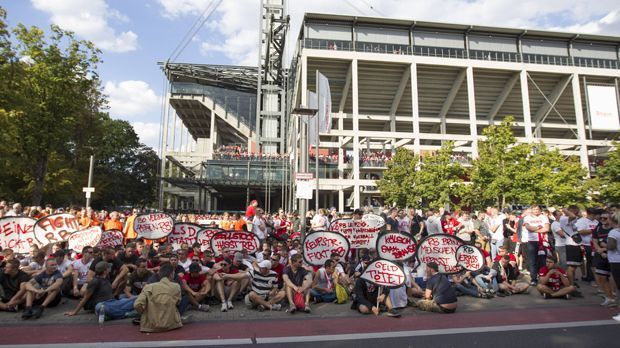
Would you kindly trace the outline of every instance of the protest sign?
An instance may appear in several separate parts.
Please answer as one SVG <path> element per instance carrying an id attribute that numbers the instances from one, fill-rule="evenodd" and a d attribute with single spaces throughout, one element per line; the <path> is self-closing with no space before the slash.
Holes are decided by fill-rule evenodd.
<path id="1" fill-rule="evenodd" d="M 419 262 L 425 264 L 429 262 L 434 262 L 438 264 L 439 268 L 439 273 L 448 274 L 452 274 L 460 272 L 462 267 L 457 264 L 456 251 L 463 244 L 462 240 L 454 236 L 447 234 L 433 234 L 422 239 L 419 244 L 416 256 Z"/>
<path id="2" fill-rule="evenodd" d="M 485 264 L 485 259 L 483 254 L 481 250 L 476 247 L 471 245 L 463 244 L 457 248 L 456 252 L 456 256 L 457 264 L 469 271 L 477 271 L 481 269 Z"/>
<path id="3" fill-rule="evenodd" d="M 173 231 L 168 235 L 167 239 L 167 243 L 171 244 L 174 250 L 177 250 L 181 248 L 181 244 L 186 243 L 191 248 L 192 244 L 197 243 L 197 238 L 198 232 L 204 228 L 196 224 L 188 223 L 175 223 L 174 226 Z"/>
<path id="4" fill-rule="evenodd" d="M 197 242 L 201 244 L 201 251 L 204 251 L 209 250 L 213 251 L 211 247 L 211 241 L 213 237 L 216 233 L 222 232 L 226 232 L 224 230 L 217 228 L 202 228 L 202 229 L 198 231 L 197 238 Z"/>
<path id="5" fill-rule="evenodd" d="M 69 249 L 73 250 L 81 254 L 83 247 L 93 247 L 97 246 L 101 239 L 102 235 L 102 230 L 100 226 L 94 226 L 72 233 L 68 238 L 68 245 Z"/>
<path id="6" fill-rule="evenodd" d="M 123 245 L 124 235 L 120 230 L 113 229 L 111 230 L 107 230 L 102 232 L 101 239 L 98 245 L 101 248 L 111 247 L 113 248 L 117 246 Z"/>
<path id="7" fill-rule="evenodd" d="M 66 240 L 70 234 L 81 229 L 79 222 L 77 217 L 71 214 L 65 213 L 53 214 L 42 218 L 37 221 L 34 227 L 34 234 L 36 239 L 40 244 L 42 246 Z"/>
<path id="8" fill-rule="evenodd" d="M 390 288 L 394 288 L 402 286 L 405 281 L 405 275 L 401 267 L 391 261 L 378 259 L 371 262 L 362 275 L 360 277 L 379 286 L 384 286 Z"/>
<path id="9" fill-rule="evenodd" d="M 216 255 L 220 255 L 223 248 L 228 248 L 232 251 L 240 251 L 244 248 L 249 253 L 253 253 L 259 250 L 260 244 L 258 237 L 254 234 L 249 232 L 235 231 L 223 231 L 215 234 L 211 239 L 210 246 Z"/>
<path id="10" fill-rule="evenodd" d="M 334 232 L 324 231 L 319 231 L 317 232 L 313 232 L 307 235 L 306 236 L 303 243 L 303 255 L 304 259 L 308 264 L 316 266 L 323 266 L 324 262 L 330 258 L 332 252 L 337 252 L 342 258 L 349 252 L 349 242 L 342 234 Z"/>
<path id="11" fill-rule="evenodd" d="M 134 221 L 134 230 L 138 233 L 138 238 L 142 238 L 150 240 L 157 240 L 168 236 L 172 232 L 174 225 L 174 220 L 168 214 L 162 213 L 154 213 L 150 214 L 137 215 Z"/>
<path id="12" fill-rule="evenodd" d="M 26 217 L 5 217 L 0 219 L 0 246 L 2 249 L 11 248 L 15 253 L 25 254 L 29 253 L 30 246 L 34 244 L 39 244 L 34 235 L 34 226 L 37 220 Z"/>
<path id="13" fill-rule="evenodd" d="M 345 236 L 349 240 L 351 248 L 373 248 L 375 247 L 378 234 L 385 223 L 382 217 L 372 214 L 365 214 L 361 220 L 343 219 L 334 220 L 330 226 L 330 231 L 335 231 Z"/>
<path id="14" fill-rule="evenodd" d="M 392 261 L 405 261 L 415 256 L 416 248 L 416 241 L 410 234 L 395 232 L 388 232 L 380 235 L 377 239 L 376 249 L 378 253 L 379 258 Z"/>

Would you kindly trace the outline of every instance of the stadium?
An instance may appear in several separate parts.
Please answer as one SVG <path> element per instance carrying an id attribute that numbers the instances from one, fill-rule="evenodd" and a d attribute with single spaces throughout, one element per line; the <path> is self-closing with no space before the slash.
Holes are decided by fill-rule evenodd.
<path id="1" fill-rule="evenodd" d="M 437 150 L 445 140 L 455 141 L 454 160 L 466 165 L 477 156 L 477 143 L 484 128 L 511 115 L 515 120 L 514 133 L 520 142 L 543 142 L 569 156 L 577 156 L 592 176 L 596 174 L 596 167 L 605 160 L 613 139 L 618 137 L 618 119 L 620 63 L 620 37 L 382 18 L 306 13 L 295 41 L 286 42 L 289 25 L 284 1 L 262 1 L 259 63 L 254 67 L 222 66 L 203 64 L 161 63 L 168 82 L 162 126 L 160 209 L 202 211 L 239 210 L 253 198 L 269 211 L 279 208 L 304 211 L 308 207 L 335 207 L 340 211 L 383 203 L 374 181 L 381 178 L 386 162 L 397 148 L 404 147 L 423 156 Z M 316 112 L 317 71 L 329 80 L 331 107 L 329 125 L 320 131 L 317 153 L 309 114 Z M 299 199 L 302 184 L 306 192 L 314 189 L 315 181 L 303 180 L 318 175 L 318 203 L 314 192 L 307 199 Z M 283 62 L 285 45 L 295 45 L 291 62 Z"/>

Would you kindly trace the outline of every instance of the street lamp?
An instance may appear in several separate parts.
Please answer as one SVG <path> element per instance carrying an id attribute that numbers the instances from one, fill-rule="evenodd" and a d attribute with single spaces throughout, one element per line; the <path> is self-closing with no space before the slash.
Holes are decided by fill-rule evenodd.
<path id="1" fill-rule="evenodd" d="M 306 123 L 302 122 L 300 124 L 300 136 L 301 134 L 300 143 L 300 172 L 307 173 L 308 171 L 308 165 L 309 159 L 308 150 L 307 127 Z M 305 239 L 306 219 L 306 215 L 308 208 L 308 201 L 305 199 L 300 199 L 300 205 L 299 203 L 301 220 L 301 239 Z M 316 115 L 319 109 L 301 106 L 292 110 L 292 114 L 301 117 L 306 117 L 308 118 Z M 317 161 L 318 159 L 318 153 L 317 155 Z M 318 177 L 314 179 L 318 180 Z"/>

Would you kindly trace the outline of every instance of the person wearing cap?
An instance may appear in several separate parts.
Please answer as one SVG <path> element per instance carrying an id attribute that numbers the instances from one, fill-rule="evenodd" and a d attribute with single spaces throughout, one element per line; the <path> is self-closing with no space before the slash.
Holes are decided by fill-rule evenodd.
<path id="1" fill-rule="evenodd" d="M 278 311 L 282 308 L 280 303 L 285 297 L 285 292 L 278 289 L 278 276 L 276 272 L 272 270 L 272 262 L 268 259 L 262 261 L 253 263 L 253 267 L 244 272 L 233 274 L 224 274 L 222 278 L 238 281 L 242 281 L 245 279 L 251 279 L 250 290 L 245 297 L 245 303 L 247 307 L 251 309 L 255 308 L 262 312 L 266 309 Z"/>
<path id="2" fill-rule="evenodd" d="M 437 263 L 433 262 L 426 263 L 427 281 L 424 299 L 420 300 L 413 300 L 412 305 L 423 311 L 442 313 L 454 313 L 457 308 L 457 297 L 454 289 L 447 278 L 444 274 L 439 273 L 439 268 Z"/>
<path id="3" fill-rule="evenodd" d="M 89 282 L 84 295 L 74 310 L 64 314 L 67 316 L 74 316 L 83 308 L 87 310 L 93 310 L 97 313 L 103 308 L 106 320 L 115 319 L 120 319 L 125 318 L 127 313 L 133 312 L 133 307 L 136 297 L 134 296 L 117 300 L 114 298 L 113 289 L 107 275 L 111 271 L 112 265 L 105 261 L 99 261 L 95 266 L 95 277 Z"/>
<path id="4" fill-rule="evenodd" d="M 201 311 L 209 312 L 209 305 L 200 303 L 204 301 L 211 289 L 210 283 L 206 275 L 201 273 L 202 268 L 198 262 L 192 262 L 189 267 L 189 272 L 184 275 L 182 279 L 182 287 L 185 291 L 189 299 L 189 303 Z"/>
<path id="5" fill-rule="evenodd" d="M 164 332 L 182 327 L 181 315 L 177 307 L 181 306 L 182 299 L 181 288 L 177 282 L 173 281 L 175 274 L 174 267 L 168 262 L 163 262 L 160 267 L 158 274 L 159 281 L 145 286 L 142 292 L 134 302 L 134 309 L 141 314 L 139 322 L 141 332 Z"/>
<path id="6" fill-rule="evenodd" d="M 108 247 L 102 250 L 101 257 L 95 258 L 92 263 L 87 276 L 86 283 L 90 283 L 91 280 L 95 277 L 96 273 L 95 267 L 100 261 L 104 261 L 111 264 L 111 270 L 106 275 L 112 284 L 112 286 L 116 293 L 118 294 L 124 289 L 125 283 L 121 281 L 123 277 L 121 273 L 125 273 L 124 269 L 126 268 L 120 260 L 116 257 L 116 253 L 114 248 Z"/>

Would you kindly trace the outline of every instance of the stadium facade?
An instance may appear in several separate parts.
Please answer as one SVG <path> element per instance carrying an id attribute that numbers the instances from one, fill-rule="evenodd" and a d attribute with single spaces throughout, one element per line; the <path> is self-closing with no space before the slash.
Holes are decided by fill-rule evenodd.
<path id="1" fill-rule="evenodd" d="M 281 79 L 276 87 L 264 82 L 271 67 L 259 62 L 259 68 L 181 64 L 163 65 L 169 84 L 163 125 L 162 204 L 163 208 L 205 211 L 241 208 L 249 199 L 256 199 L 270 211 L 278 208 L 297 209 L 295 177 L 298 172 L 315 172 L 314 152 L 306 170 L 301 147 L 305 116 L 297 112 L 311 104 L 310 93 L 316 91 L 316 71 L 328 78 L 331 91 L 331 130 L 319 134 L 319 203 L 321 207 L 336 206 L 339 210 L 381 203 L 375 180 L 382 176 L 385 161 L 398 147 L 405 147 L 423 156 L 440 148 L 443 140 L 455 141 L 455 160 L 466 164 L 477 155 L 477 144 L 484 128 L 510 115 L 515 119 L 514 133 L 520 142 L 543 142 L 569 156 L 578 156 L 582 164 L 594 176 L 597 164 L 604 160 L 613 140 L 618 138 L 618 119 L 620 63 L 620 37 L 415 21 L 322 14 L 306 14 L 297 39 L 295 53 L 289 69 L 278 67 Z M 253 159 L 223 155 L 217 150 L 227 145 L 235 145 L 254 155 Z M 276 89 L 275 97 L 264 92 Z"/>

